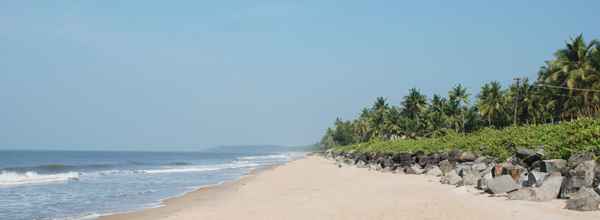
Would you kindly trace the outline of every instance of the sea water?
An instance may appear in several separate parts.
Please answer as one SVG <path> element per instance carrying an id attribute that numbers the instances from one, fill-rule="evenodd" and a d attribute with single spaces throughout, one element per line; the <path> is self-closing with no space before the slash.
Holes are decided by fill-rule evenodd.
<path id="1" fill-rule="evenodd" d="M 195 152 L 173 152 L 61 151 L 0 151 L 0 220 L 43 220 L 66 219 L 93 219 L 105 214 L 126 212 L 159 206 L 161 201 L 167 198 L 181 195 L 199 188 L 237 179 L 255 169 L 267 166 L 281 164 L 303 155 L 302 151 L 293 151 L 288 148 L 272 147 L 222 147 Z"/>

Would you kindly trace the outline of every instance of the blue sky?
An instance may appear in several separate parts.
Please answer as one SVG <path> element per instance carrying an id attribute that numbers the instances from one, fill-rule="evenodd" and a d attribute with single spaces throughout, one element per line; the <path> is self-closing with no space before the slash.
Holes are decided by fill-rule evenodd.
<path id="1" fill-rule="evenodd" d="M 474 95 L 483 82 L 498 80 L 506 84 L 515 76 L 535 77 L 537 69 L 570 37 L 582 32 L 587 39 L 599 38 L 600 2 L 595 1 L 391 1 L 259 1 L 226 0 L 214 1 L 5 1 L 0 9 L 0 149 L 15 149 L 189 149 L 218 145 L 259 144 L 301 145 L 317 142 L 323 131 L 337 117 L 350 119 L 379 95 L 397 105 L 410 87 L 417 87 L 427 94 L 445 94 L 454 84 L 463 83 Z"/>

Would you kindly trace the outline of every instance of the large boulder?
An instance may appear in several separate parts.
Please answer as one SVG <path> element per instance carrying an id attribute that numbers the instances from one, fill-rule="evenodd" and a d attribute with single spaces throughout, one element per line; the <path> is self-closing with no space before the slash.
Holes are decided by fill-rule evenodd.
<path id="1" fill-rule="evenodd" d="M 558 174 L 554 174 L 545 178 L 544 180 L 538 188 L 536 188 L 536 201 L 546 201 L 558 198 L 562 183 L 564 178 Z"/>
<path id="2" fill-rule="evenodd" d="M 596 161 L 592 160 L 588 160 L 586 161 L 578 162 L 575 168 L 572 169 L 567 172 L 566 179 L 561 192 L 561 197 L 565 198 L 569 198 L 571 194 L 575 193 L 580 189 L 586 187 L 593 187 L 596 167 L 597 165 Z"/>
<path id="3" fill-rule="evenodd" d="M 431 176 L 435 176 L 437 177 L 442 175 L 442 173 L 441 169 L 437 166 L 432 166 L 430 167 L 429 167 L 425 173 L 427 175 Z"/>
<path id="4" fill-rule="evenodd" d="M 547 178 L 540 187 L 532 187 L 522 188 L 516 191 L 508 193 L 508 198 L 512 200 L 518 200 L 539 201 L 548 201 L 557 198 L 559 194 L 560 189 L 563 179 L 563 177 L 559 175 L 552 175 Z"/>
<path id="5" fill-rule="evenodd" d="M 594 211 L 599 210 L 600 200 L 600 195 L 591 188 L 585 187 L 580 189 L 574 194 L 572 196 L 567 202 L 566 208 L 568 209 L 582 211 Z"/>
<path id="6" fill-rule="evenodd" d="M 495 177 L 487 182 L 487 187 L 488 191 L 494 194 L 498 194 L 505 193 L 517 190 L 521 188 L 521 186 L 516 183 L 513 178 L 509 175 L 503 175 Z"/>
<path id="7" fill-rule="evenodd" d="M 455 185 L 459 184 L 462 180 L 462 178 L 453 170 L 451 170 L 443 176 L 442 177 L 439 181 L 443 184 Z"/>

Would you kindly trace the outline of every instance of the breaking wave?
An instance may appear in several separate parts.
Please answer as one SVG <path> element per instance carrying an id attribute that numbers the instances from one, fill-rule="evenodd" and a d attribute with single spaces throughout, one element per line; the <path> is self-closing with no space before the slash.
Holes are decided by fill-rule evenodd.
<path id="1" fill-rule="evenodd" d="M 37 172 L 31 171 L 23 173 L 14 172 L 8 171 L 2 171 L 0 174 L 0 186 L 15 186 L 29 184 L 37 184 L 57 182 L 63 182 L 71 180 L 78 180 L 80 175 L 80 174 L 76 172 L 72 172 L 52 174 L 38 174 Z"/>
<path id="2" fill-rule="evenodd" d="M 236 162 L 234 163 L 221 164 L 211 165 L 185 166 L 181 166 L 171 167 L 167 166 L 160 169 L 144 170 L 139 170 L 143 173 L 153 174 L 172 173 L 195 172 L 202 172 L 229 169 L 244 168 L 260 166 L 260 164 L 256 163 L 250 163 Z"/>
<path id="3" fill-rule="evenodd" d="M 272 155 L 254 156 L 239 157 L 238 159 L 241 160 L 274 160 L 272 159 L 281 160 L 286 160 L 290 159 L 290 156 L 285 154 L 272 154 Z"/>

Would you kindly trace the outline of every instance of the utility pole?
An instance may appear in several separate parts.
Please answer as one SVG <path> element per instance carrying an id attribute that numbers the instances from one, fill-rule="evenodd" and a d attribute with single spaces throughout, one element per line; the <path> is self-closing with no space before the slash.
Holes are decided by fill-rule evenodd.
<path id="1" fill-rule="evenodd" d="M 516 127 L 517 125 L 518 120 L 517 122 L 518 105 L 518 101 L 520 97 L 520 78 L 514 78 L 514 80 L 516 84 L 516 94 L 514 98 L 514 108 L 513 106 L 514 111 L 514 115 L 513 122 Z"/>

